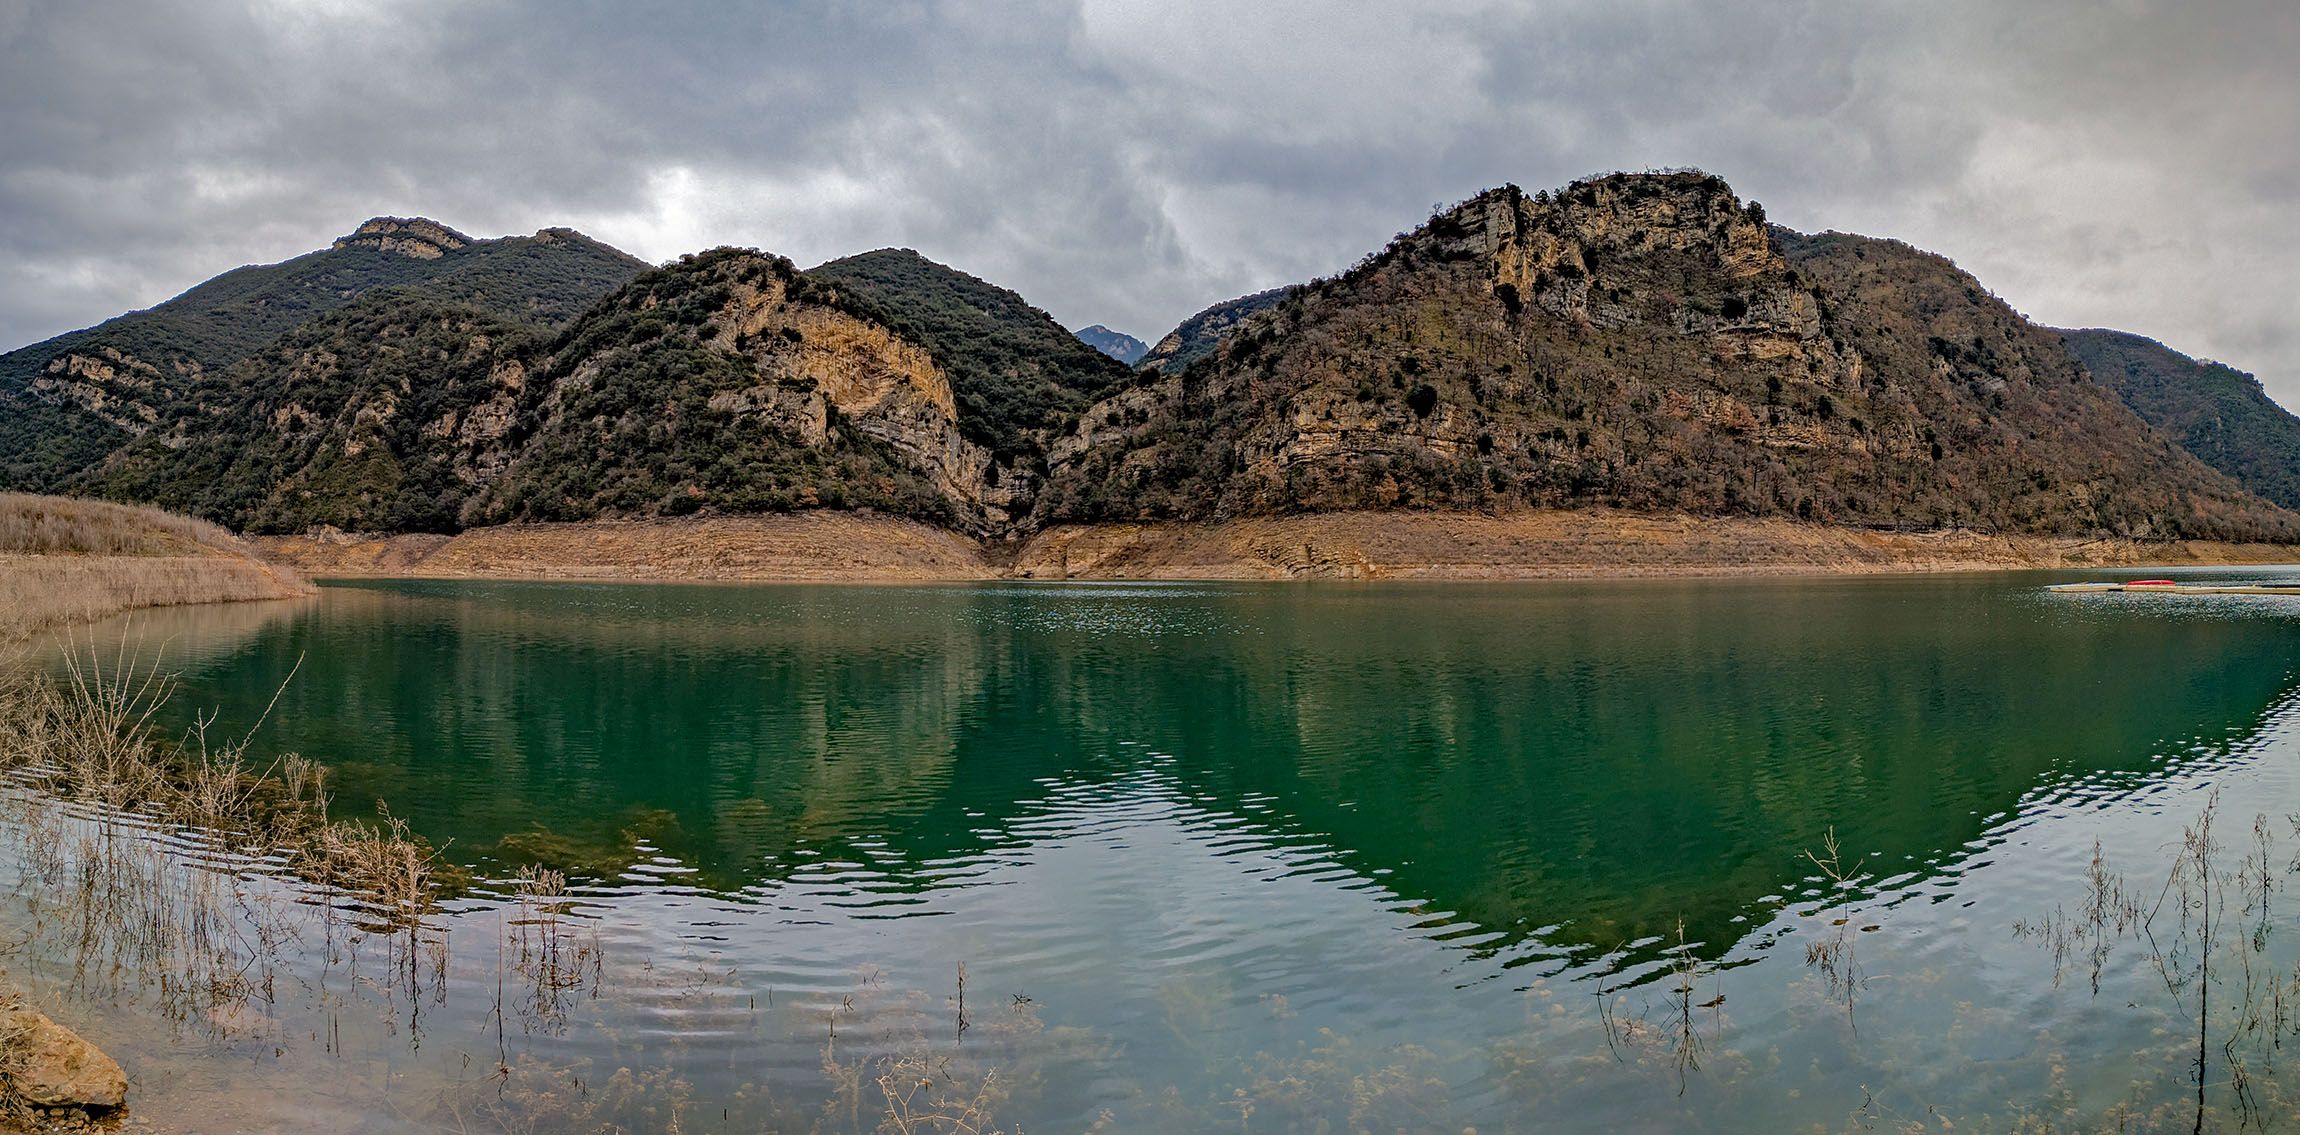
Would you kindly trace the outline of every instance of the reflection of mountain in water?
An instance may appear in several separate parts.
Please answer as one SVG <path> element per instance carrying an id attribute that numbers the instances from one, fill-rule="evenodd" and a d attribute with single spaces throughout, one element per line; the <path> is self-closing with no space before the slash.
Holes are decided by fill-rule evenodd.
<path id="1" fill-rule="evenodd" d="M 723 889 L 776 879 L 807 854 L 855 854 L 926 888 L 949 865 L 1015 839 L 1009 827 L 1060 786 L 1139 773 L 1146 760 L 1204 804 L 1330 844 L 1341 862 L 1437 912 L 1514 939 L 1546 926 L 1555 940 L 1608 946 L 1687 923 L 1715 947 L 1733 938 L 1732 919 L 1801 877 L 1799 854 L 1832 827 L 1889 873 L 1946 859 L 2044 779 L 2147 766 L 2161 754 L 2250 732 L 2291 678 L 2290 623 L 2256 609 L 2060 603 L 2000 579 L 1386 588 L 1270 587 L 671 588 L 462 584 L 333 591 L 302 620 L 263 628 L 241 653 L 194 676 L 189 704 L 224 704 L 225 721 L 250 720 L 302 654 L 270 740 L 329 760 L 342 801 L 383 800 L 463 858 L 536 854 L 616 869 L 641 841 Z"/>

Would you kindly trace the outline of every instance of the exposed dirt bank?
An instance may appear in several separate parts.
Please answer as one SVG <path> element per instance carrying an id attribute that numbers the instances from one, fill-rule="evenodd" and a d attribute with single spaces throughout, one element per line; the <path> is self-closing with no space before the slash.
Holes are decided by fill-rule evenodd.
<path id="1" fill-rule="evenodd" d="M 469 530 L 452 538 L 434 535 L 358 536 L 327 532 L 308 536 L 251 538 L 259 551 L 310 575 L 655 580 L 865 581 L 880 582 L 995 578 L 1001 574 L 973 540 L 923 523 L 867 514 L 812 512 L 768 516 L 595 523 L 514 525 Z"/>
<path id="2" fill-rule="evenodd" d="M 1706 519 L 1589 510 L 1511 514 L 1361 512 L 1209 522 L 1060 526 L 1018 545 L 984 545 L 928 525 L 882 516 L 830 513 L 657 521 L 503 526 L 456 535 L 353 536 L 336 533 L 254 539 L 261 551 L 310 575 L 661 580 L 916 581 L 1001 578 L 1285 579 L 1289 578 L 1512 579 L 1630 576 L 1877 573 L 2063 567 L 2300 562 L 2300 547 L 2261 544 L 2165 543 L 1982 535 L 1969 532 L 1887 533 L 1768 520 Z"/>
<path id="3" fill-rule="evenodd" d="M 1307 578 L 1502 579 L 1691 575 L 1847 574 L 2112 566 L 2300 562 L 2300 547 L 2262 544 L 2174 543 L 1983 535 L 1970 532 L 1889 533 L 1770 520 L 1694 518 L 1585 510 L 1501 515 L 1450 513 L 1352 513 L 1248 519 L 1202 524 L 1133 524 L 1054 527 L 1031 540 L 1011 566 L 1017 576 L 1084 578 Z"/>

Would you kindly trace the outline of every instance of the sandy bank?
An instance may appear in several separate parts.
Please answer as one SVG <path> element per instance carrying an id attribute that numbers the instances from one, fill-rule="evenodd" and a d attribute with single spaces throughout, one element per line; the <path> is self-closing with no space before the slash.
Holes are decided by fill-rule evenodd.
<path id="1" fill-rule="evenodd" d="M 1207 522 L 1058 526 L 1021 543 L 984 545 L 925 524 L 882 516 L 832 513 L 582 524 L 519 525 L 474 530 L 458 535 L 257 537 L 260 551 L 311 575 L 635 580 L 928 581 L 1013 577 L 1051 579 L 1514 579 L 1681 575 L 1821 574 L 2300 562 L 2300 546 L 1988 536 L 1969 532 L 1884 533 L 1771 520 L 1688 518 L 1589 510 L 1501 515 L 1446 513 L 1349 513 Z"/>
<path id="2" fill-rule="evenodd" d="M 1082 578 L 1287 578 L 1504 579 L 1716 575 L 1852 574 L 2142 565 L 2190 565 L 2300 562 L 2300 546 L 1990 536 L 1968 532 L 1888 533 L 1771 520 L 1674 517 L 1595 510 L 1499 515 L 1448 513 L 1354 513 L 1246 519 L 1202 524 L 1130 524 L 1058 527 L 1038 534 L 1012 563 L 1015 575 Z"/>
<path id="3" fill-rule="evenodd" d="M 448 577 L 634 580 L 715 580 L 896 582 L 995 578 L 1001 574 L 974 540 L 923 523 L 877 515 L 811 512 L 752 517 L 723 517 L 654 521 L 513 525 L 469 530 L 452 538 L 437 535 L 355 536 L 329 532 L 308 536 L 250 538 L 260 552 L 310 575 L 333 577 Z"/>

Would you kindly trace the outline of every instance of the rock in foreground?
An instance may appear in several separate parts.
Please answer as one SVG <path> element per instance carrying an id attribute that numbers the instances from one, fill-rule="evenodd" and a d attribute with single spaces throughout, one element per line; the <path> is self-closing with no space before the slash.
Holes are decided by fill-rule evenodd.
<path id="1" fill-rule="evenodd" d="M 14 999 L 0 1008 L 0 1076 L 8 1090 L 23 1102 L 36 1107 L 69 1107 L 92 1111 L 108 1111 L 123 1106 L 128 1085 L 123 1070 L 113 1059 L 69 1029 Z"/>

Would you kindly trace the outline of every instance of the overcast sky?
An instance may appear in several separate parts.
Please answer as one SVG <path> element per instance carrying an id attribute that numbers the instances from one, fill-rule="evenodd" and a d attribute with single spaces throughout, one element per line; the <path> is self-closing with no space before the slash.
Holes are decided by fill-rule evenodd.
<path id="1" fill-rule="evenodd" d="M 1101 321 L 1150 341 L 1209 302 L 1337 270 L 1446 203 L 1508 180 L 1532 190 L 1611 170 L 1695 165 L 1720 174 L 1784 225 L 1889 235 L 1950 255 L 2034 319 L 2058 325 L 2123 327 L 2258 373 L 2284 403 L 2300 406 L 2300 7 L 2289 0 L 2024 0 L 1338 4 L 1129 2 L 761 4 L 400 3 L 334 0 L 120 4 L 91 0 L 0 0 L 0 347 L 12 347 L 159 301 L 226 268 L 315 250 L 373 214 L 423 214 L 479 236 L 568 224 L 653 261 L 720 244 L 758 245 L 807 264 L 851 252 L 902 245 L 1019 291 L 1071 328 Z"/>

